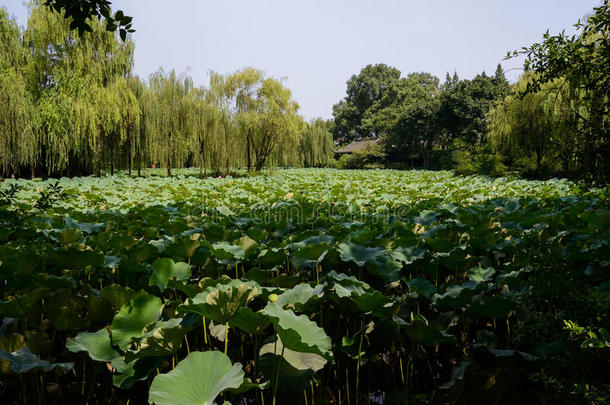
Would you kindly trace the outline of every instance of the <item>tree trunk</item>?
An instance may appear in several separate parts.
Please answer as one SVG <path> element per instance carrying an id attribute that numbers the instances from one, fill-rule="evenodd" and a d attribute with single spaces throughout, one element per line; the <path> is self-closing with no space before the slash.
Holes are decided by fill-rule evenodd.
<path id="1" fill-rule="evenodd" d="M 168 140 L 167 162 L 167 173 L 168 177 L 172 177 L 171 170 L 172 157 L 171 154 L 171 145 L 170 136 L 168 136 Z"/>
<path id="2" fill-rule="evenodd" d="M 252 164 L 251 157 L 251 146 L 250 131 L 248 131 L 247 136 L 247 170 L 250 171 L 251 171 Z"/>
<path id="3" fill-rule="evenodd" d="M 131 178 L 133 166 L 133 153 L 132 149 L 131 140 L 130 138 L 129 147 L 129 163 L 128 174 Z"/>
<path id="4" fill-rule="evenodd" d="M 200 159 L 201 157 L 200 169 L 199 174 L 200 178 L 203 178 L 203 172 L 205 164 L 205 153 L 204 149 L 205 145 L 204 140 L 200 138 Z"/>

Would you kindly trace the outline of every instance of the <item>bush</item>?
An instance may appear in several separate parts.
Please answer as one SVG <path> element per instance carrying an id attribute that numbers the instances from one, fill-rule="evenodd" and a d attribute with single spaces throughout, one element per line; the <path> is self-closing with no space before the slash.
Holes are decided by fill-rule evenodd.
<path id="1" fill-rule="evenodd" d="M 468 175 L 475 174 L 477 170 L 474 164 L 473 160 L 468 152 L 461 150 L 454 150 L 451 155 L 453 163 L 453 167 L 454 171 L 458 174 L 464 175 Z"/>
<path id="2" fill-rule="evenodd" d="M 338 168 L 347 169 L 381 169 L 385 167 L 386 159 L 386 155 L 383 149 L 382 145 L 377 144 L 377 145 L 367 147 L 365 150 L 355 152 L 351 155 L 343 155 L 337 162 Z"/>
<path id="3" fill-rule="evenodd" d="M 507 168 L 501 161 L 500 156 L 487 148 L 484 148 L 472 154 L 464 150 L 454 150 L 451 155 L 453 162 L 453 168 L 456 173 L 461 175 L 484 174 L 496 177 L 505 175 Z"/>
<path id="4" fill-rule="evenodd" d="M 338 169 L 345 169 L 347 165 L 347 162 L 349 158 L 349 155 L 343 155 L 338 159 L 334 159 L 328 163 L 328 167 Z"/>
<path id="5" fill-rule="evenodd" d="M 477 172 L 481 174 L 485 174 L 496 177 L 503 176 L 506 171 L 506 166 L 504 166 L 500 160 L 499 156 L 492 152 L 486 151 L 481 151 L 476 155 L 475 160 L 475 165 Z"/>

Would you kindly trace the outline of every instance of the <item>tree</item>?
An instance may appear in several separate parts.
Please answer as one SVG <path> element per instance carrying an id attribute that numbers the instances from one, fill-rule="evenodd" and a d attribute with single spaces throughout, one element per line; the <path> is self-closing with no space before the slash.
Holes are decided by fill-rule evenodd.
<path id="1" fill-rule="evenodd" d="M 246 138 L 246 145 L 247 167 L 249 171 L 253 166 L 254 153 L 253 149 L 254 145 L 254 136 L 256 128 L 256 117 L 259 101 L 259 95 L 265 75 L 263 71 L 258 70 L 251 67 L 246 67 L 231 74 L 227 79 L 227 87 L 226 96 L 233 101 L 239 127 L 242 137 Z"/>
<path id="2" fill-rule="evenodd" d="M 0 9 L 0 169 L 0 175 L 21 175 L 25 172 L 46 176 L 102 174 L 122 169 L 133 170 L 152 164 L 164 166 L 171 177 L 173 167 L 197 165 L 202 173 L 209 168 L 228 175 L 230 168 L 246 165 L 261 170 L 265 165 L 302 166 L 304 162 L 304 148 L 308 148 L 310 165 L 324 164 L 332 151 L 332 142 L 320 128 L 305 136 L 304 123 L 290 92 L 281 81 L 266 77 L 264 73 L 252 68 L 243 69 L 231 75 L 211 74 L 209 88 L 194 88 L 191 77 L 161 71 L 151 75 L 147 83 L 133 76 L 133 42 L 120 40 L 118 32 L 108 32 L 98 19 L 90 20 L 90 31 L 77 35 L 70 27 L 70 22 L 39 3 L 32 2 L 27 27 L 22 31 L 4 9 Z"/>
<path id="3" fill-rule="evenodd" d="M 329 131 L 326 123 L 321 118 L 310 122 L 305 125 L 301 137 L 301 150 L 304 167 L 318 167 L 327 165 L 333 158 L 333 142 L 332 135 Z"/>
<path id="4" fill-rule="evenodd" d="M 372 130 L 372 127 L 380 135 L 385 145 L 389 159 L 400 161 L 410 161 L 413 168 L 416 159 L 421 160 L 421 164 L 426 168 L 437 136 L 439 132 L 437 118 L 440 105 L 439 97 L 439 79 L 427 73 L 412 73 L 392 84 L 383 97 L 371 106 L 365 115 L 362 126 L 366 129 Z"/>
<path id="5" fill-rule="evenodd" d="M 579 109 L 572 110 L 579 120 L 575 129 L 577 138 L 581 141 L 574 145 L 581 157 L 578 164 L 581 176 L 589 181 L 597 180 L 607 182 L 609 176 L 610 134 L 610 76 L 607 71 L 610 64 L 610 5 L 608 0 L 604 0 L 600 6 L 595 8 L 592 15 L 586 18 L 584 22 L 579 21 L 575 26 L 578 31 L 570 37 L 563 33 L 551 37 L 548 32 L 544 36 L 544 40 L 520 51 L 515 51 L 511 56 L 526 55 L 524 67 L 526 71 L 532 70 L 537 73 L 525 92 L 534 92 L 539 90 L 543 84 L 558 80 L 562 81 L 562 86 L 571 87 L 574 94 L 579 96 L 583 102 Z"/>
<path id="6" fill-rule="evenodd" d="M 522 160 L 523 156 L 535 156 L 536 173 L 538 177 L 542 177 L 542 163 L 545 158 L 552 162 L 558 155 L 565 145 L 565 134 L 570 119 L 569 115 L 564 114 L 560 106 L 569 101 L 567 92 L 562 91 L 559 81 L 551 82 L 541 86 L 539 91 L 520 95 L 535 78 L 533 74 L 524 74 L 516 86 L 513 94 L 507 97 L 490 111 L 488 115 L 490 141 L 495 150 L 511 160 Z"/>
<path id="7" fill-rule="evenodd" d="M 267 78 L 263 80 L 258 96 L 257 111 L 257 121 L 255 135 L 252 144 L 256 157 L 255 166 L 256 172 L 262 169 L 271 153 L 278 144 L 285 141 L 294 141 L 295 136 L 298 136 L 301 119 L 297 113 L 299 106 L 292 98 L 290 90 L 284 87 L 282 83 L 278 80 L 273 78 Z"/>
<path id="8" fill-rule="evenodd" d="M 128 136 L 139 123 L 139 106 L 126 81 L 130 74 L 133 64 L 133 42 L 119 42 L 116 33 L 106 31 L 98 20 L 91 21 L 92 30 L 81 36 L 73 36 L 67 21 L 45 7 L 33 5 L 24 38 L 29 46 L 31 61 L 28 65 L 28 78 L 31 94 L 38 111 L 33 121 L 37 141 L 35 146 L 37 159 L 31 166 L 47 174 L 66 172 L 69 176 L 74 173 L 84 174 L 108 169 L 112 172 L 119 165 Z"/>
<path id="9" fill-rule="evenodd" d="M 505 78 L 502 68 L 498 66 L 495 76 L 490 77 L 483 72 L 471 80 L 458 80 L 456 75 L 452 78 L 448 77 L 443 87 L 439 116 L 440 124 L 448 140 L 457 141 L 458 147 L 465 149 L 471 154 L 475 153 L 478 147 L 485 144 L 487 135 L 486 115 L 491 107 L 499 100 L 503 99 L 509 93 L 509 86 Z"/>
<path id="10" fill-rule="evenodd" d="M 377 128 L 372 127 L 362 128 L 361 124 L 366 113 L 375 103 L 382 99 L 389 88 L 400 79 L 401 73 L 398 69 L 382 64 L 368 65 L 357 75 L 353 75 L 347 82 L 346 98 L 333 107 L 333 114 L 335 122 L 335 126 L 333 135 L 335 139 L 344 142 L 348 142 L 357 137 L 366 137 L 377 136 L 376 132 Z"/>
<path id="11" fill-rule="evenodd" d="M 168 176 L 171 176 L 171 168 L 179 166 L 183 166 L 189 155 L 192 138 L 194 133 L 191 121 L 193 117 L 189 99 L 193 86 L 192 79 L 188 77 L 179 77 L 173 70 L 166 74 L 163 69 L 151 75 L 149 82 L 155 110 L 150 118 L 156 121 L 148 127 L 155 132 L 150 135 L 156 146 L 152 155 L 153 161 L 157 161 L 166 167 Z"/>
<path id="12" fill-rule="evenodd" d="M 246 141 L 247 169 L 254 167 L 256 171 L 260 171 L 280 143 L 291 143 L 296 146 L 301 120 L 297 113 L 299 107 L 297 103 L 292 100 L 291 92 L 279 80 L 266 77 L 263 71 L 248 67 L 229 75 L 226 79 L 225 94 L 235 113 L 241 135 Z"/>
<path id="13" fill-rule="evenodd" d="M 110 7 L 112 3 L 107 0 L 44 0 L 43 4 L 50 9 L 63 14 L 65 19 L 70 21 L 70 30 L 77 29 L 80 36 L 85 32 L 93 32 L 92 24 L 87 21 L 96 18 L 100 21 L 103 17 L 105 21 L 105 27 L 107 31 L 113 32 L 118 29 L 121 39 L 125 42 L 127 33 L 131 33 L 136 31 L 132 28 L 132 17 L 126 16 L 122 10 L 118 10 L 113 16 Z"/>
<path id="14" fill-rule="evenodd" d="M 34 107 L 29 93 L 27 89 L 27 83 L 25 78 L 28 56 L 25 48 L 22 43 L 21 33 L 15 21 L 9 19 L 7 11 L 0 7 L 0 128 L 2 132 L 0 139 L 0 172 L 13 174 L 19 170 L 20 166 L 26 166 L 31 165 L 35 158 L 35 140 L 31 122 Z"/>

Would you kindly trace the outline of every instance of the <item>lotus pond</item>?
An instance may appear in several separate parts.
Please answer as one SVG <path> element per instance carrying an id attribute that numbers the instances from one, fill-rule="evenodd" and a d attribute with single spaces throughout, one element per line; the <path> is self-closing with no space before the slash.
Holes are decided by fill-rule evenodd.
<path id="1" fill-rule="evenodd" d="M 267 176 L 199 179 L 195 171 L 183 170 L 174 178 L 153 175 L 51 180 L 6 180 L 0 183 L 0 396 L 2 404 L 299 404 L 405 404 L 602 403 L 610 394 L 609 364 L 610 340 L 610 221 L 607 190 L 584 191 L 566 180 L 538 182 L 515 179 L 455 176 L 449 172 L 405 171 L 340 171 L 328 169 L 278 170 Z"/>

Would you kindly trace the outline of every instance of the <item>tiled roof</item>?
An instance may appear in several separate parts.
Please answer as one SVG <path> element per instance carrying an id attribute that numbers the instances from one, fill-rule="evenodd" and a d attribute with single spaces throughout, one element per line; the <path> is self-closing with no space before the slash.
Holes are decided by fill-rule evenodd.
<path id="1" fill-rule="evenodd" d="M 334 151 L 334 153 L 339 154 L 350 154 L 355 152 L 367 149 L 367 147 L 372 146 L 378 141 L 376 140 L 365 140 L 363 141 L 354 141 L 342 148 Z"/>

